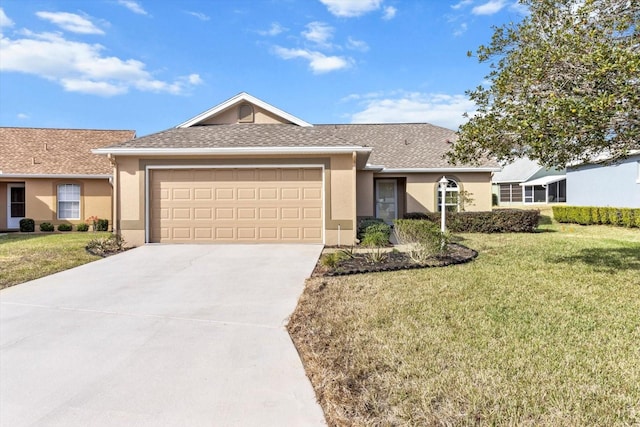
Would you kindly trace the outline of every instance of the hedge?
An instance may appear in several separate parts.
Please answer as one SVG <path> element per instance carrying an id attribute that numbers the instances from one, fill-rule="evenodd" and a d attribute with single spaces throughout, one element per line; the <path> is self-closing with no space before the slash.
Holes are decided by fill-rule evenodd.
<path id="1" fill-rule="evenodd" d="M 535 232 L 539 222 L 540 212 L 536 210 L 500 209 L 494 211 L 472 212 L 446 212 L 446 227 L 448 231 L 457 232 L 496 233 L 523 232 Z M 441 213 L 426 213 L 415 212 L 404 214 L 404 219 L 427 219 L 436 223 L 440 223 L 441 217 Z"/>
<path id="2" fill-rule="evenodd" d="M 631 228 L 632 227 L 640 227 L 640 208 L 629 208 L 577 206 L 561 206 L 557 205 L 552 207 L 555 220 L 561 223 L 573 223 L 583 225 L 590 225 L 594 224 L 619 226 Z"/>

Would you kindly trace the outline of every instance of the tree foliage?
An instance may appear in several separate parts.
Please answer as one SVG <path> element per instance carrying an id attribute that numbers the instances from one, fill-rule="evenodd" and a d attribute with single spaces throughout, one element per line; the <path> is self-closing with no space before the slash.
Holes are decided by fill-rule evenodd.
<path id="1" fill-rule="evenodd" d="M 491 64 L 491 71 L 487 78 L 490 83 L 488 88 L 481 86 L 466 93 L 478 106 L 477 112 L 460 129 L 458 139 L 449 155 L 452 162 L 473 163 L 487 155 L 506 162 L 525 155 L 548 167 L 562 167 L 572 162 L 585 162 L 604 155 L 612 160 L 623 158 L 632 150 L 640 148 L 640 31 L 638 27 L 640 4 L 639 0 L 520 0 L 531 12 L 519 23 L 496 28 L 490 44 L 476 49 L 479 61 Z"/>

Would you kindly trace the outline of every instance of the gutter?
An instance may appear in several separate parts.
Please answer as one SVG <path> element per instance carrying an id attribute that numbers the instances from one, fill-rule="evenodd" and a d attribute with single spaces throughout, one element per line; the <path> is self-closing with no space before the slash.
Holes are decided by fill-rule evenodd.
<path id="1" fill-rule="evenodd" d="M 152 155 L 164 156 L 168 155 L 183 156 L 204 155 L 233 155 L 262 154 L 279 155 L 302 154 L 340 154 L 356 152 L 366 154 L 372 153 L 372 148 L 359 146 L 339 146 L 337 147 L 246 147 L 242 148 L 232 147 L 198 148 L 105 148 L 93 149 L 91 153 L 101 155 L 129 156 Z"/>
<path id="2" fill-rule="evenodd" d="M 451 167 L 449 168 L 385 168 L 380 171 L 380 173 L 398 174 L 399 173 L 445 173 L 468 172 L 496 172 L 502 169 L 498 167 L 481 167 L 475 168 L 471 167 L 459 168 L 453 168 Z"/>
<path id="3" fill-rule="evenodd" d="M 47 178 L 70 179 L 111 179 L 112 175 L 110 174 L 5 174 L 0 171 L 0 178 Z"/>

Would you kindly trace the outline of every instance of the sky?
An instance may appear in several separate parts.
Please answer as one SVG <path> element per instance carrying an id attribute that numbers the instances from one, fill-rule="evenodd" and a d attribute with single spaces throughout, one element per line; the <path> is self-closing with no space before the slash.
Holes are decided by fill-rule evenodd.
<path id="1" fill-rule="evenodd" d="M 464 92 L 485 83 L 489 67 L 466 54 L 490 42 L 494 27 L 521 20 L 527 11 L 514 0 L 5 0 L 0 1 L 0 126 L 106 129 L 131 129 L 141 136 L 173 127 L 244 91 L 311 124 L 425 122 L 455 130 L 475 108 Z"/>

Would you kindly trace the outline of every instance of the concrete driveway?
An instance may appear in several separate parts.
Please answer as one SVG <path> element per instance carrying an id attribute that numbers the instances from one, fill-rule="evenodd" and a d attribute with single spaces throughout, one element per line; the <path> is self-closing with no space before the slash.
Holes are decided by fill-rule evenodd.
<path id="1" fill-rule="evenodd" d="M 320 245 L 148 245 L 103 260 L 0 291 L 0 426 L 305 426 L 324 425 L 324 418 L 296 351 L 284 326 L 321 252 Z"/>

